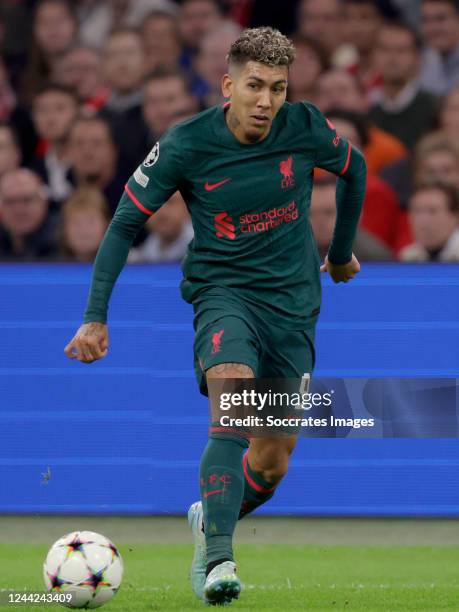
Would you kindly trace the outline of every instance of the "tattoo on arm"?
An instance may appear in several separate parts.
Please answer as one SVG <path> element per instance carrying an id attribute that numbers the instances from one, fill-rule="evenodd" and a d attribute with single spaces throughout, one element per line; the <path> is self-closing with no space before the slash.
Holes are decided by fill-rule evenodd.
<path id="1" fill-rule="evenodd" d="M 82 336 L 86 336 L 101 335 L 103 332 L 103 324 L 95 322 L 92 322 L 85 324 L 84 328 L 80 331 Z"/>
<path id="2" fill-rule="evenodd" d="M 207 370 L 206 375 L 211 378 L 255 378 L 253 371 L 250 367 L 245 364 L 237 363 L 223 363 L 212 367 Z"/>

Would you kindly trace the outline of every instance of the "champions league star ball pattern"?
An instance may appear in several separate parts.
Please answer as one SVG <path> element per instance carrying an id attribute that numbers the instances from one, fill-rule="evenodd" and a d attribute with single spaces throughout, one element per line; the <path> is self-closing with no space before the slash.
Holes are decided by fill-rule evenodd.
<path id="1" fill-rule="evenodd" d="M 50 549 L 45 560 L 43 569 L 44 579 L 47 590 L 56 593 L 72 594 L 72 602 L 64 605 L 73 608 L 96 608 L 101 606 L 111 599 L 120 587 L 123 574 L 123 564 L 121 556 L 114 544 L 104 536 L 90 531 L 76 531 L 65 536 L 56 541 Z"/>

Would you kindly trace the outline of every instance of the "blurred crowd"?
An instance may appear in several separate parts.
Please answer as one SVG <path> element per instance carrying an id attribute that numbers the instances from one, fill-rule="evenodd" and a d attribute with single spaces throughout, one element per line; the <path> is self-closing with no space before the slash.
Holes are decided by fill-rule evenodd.
<path id="1" fill-rule="evenodd" d="M 92 261 L 124 188 L 124 184 L 160 136 L 172 125 L 222 101 L 220 83 L 229 46 L 245 27 L 272 25 L 293 38 L 298 55 L 289 73 L 288 101 L 307 100 L 317 105 L 341 133 L 364 152 L 369 170 L 367 193 L 354 251 L 362 261 L 459 261 L 459 0 L 0 0 L 0 261 Z M 177 193 L 151 219 L 136 239 L 129 262 L 180 262 L 194 233 L 182 196 Z M 317 170 L 311 206 L 311 222 L 321 256 L 326 254 L 335 223 L 335 176 Z"/>

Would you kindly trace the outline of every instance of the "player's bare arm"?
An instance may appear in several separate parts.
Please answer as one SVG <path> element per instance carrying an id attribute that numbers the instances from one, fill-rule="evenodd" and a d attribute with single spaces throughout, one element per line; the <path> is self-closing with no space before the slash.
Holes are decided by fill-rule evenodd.
<path id="1" fill-rule="evenodd" d="M 63 350 L 70 359 L 76 359 L 84 363 L 91 363 L 105 357 L 108 352 L 109 342 L 108 329 L 106 324 L 98 322 L 90 322 L 82 324 L 75 335 Z"/>
<path id="2" fill-rule="evenodd" d="M 208 369 L 206 373 L 206 379 L 215 378 L 255 378 L 252 368 L 244 364 L 240 363 L 223 363 L 214 366 Z"/>

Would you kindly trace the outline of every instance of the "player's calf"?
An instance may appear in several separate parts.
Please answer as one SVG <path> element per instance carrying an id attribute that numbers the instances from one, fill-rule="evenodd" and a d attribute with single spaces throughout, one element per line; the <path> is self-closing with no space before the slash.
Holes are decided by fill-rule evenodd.
<path id="1" fill-rule="evenodd" d="M 286 473 L 288 469 L 289 458 L 297 439 L 293 436 L 288 438 L 271 439 L 265 438 L 252 439 L 249 452 L 243 457 L 244 481 L 244 493 L 239 515 L 240 519 L 271 499 L 280 481 Z"/>

